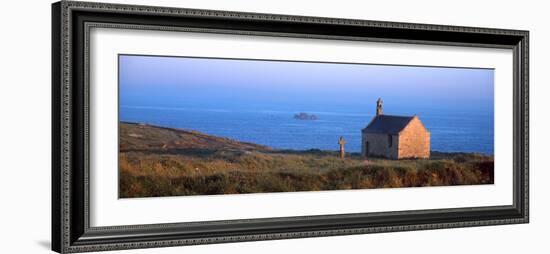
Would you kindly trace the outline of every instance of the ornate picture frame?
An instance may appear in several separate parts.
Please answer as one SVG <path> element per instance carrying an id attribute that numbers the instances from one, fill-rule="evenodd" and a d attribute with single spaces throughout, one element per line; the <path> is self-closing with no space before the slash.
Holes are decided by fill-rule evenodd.
<path id="1" fill-rule="evenodd" d="M 529 31 L 512 30 L 343 19 L 189 9 L 115 4 L 62 1 L 52 4 L 52 249 L 57 252 L 66 253 L 203 244 L 357 234 L 525 223 L 529 220 Z M 89 139 L 90 127 L 89 60 L 90 48 L 89 33 L 91 28 L 105 28 L 183 32 L 193 32 L 339 40 L 482 48 L 508 49 L 513 51 L 513 110 L 513 138 L 513 201 L 512 205 L 337 214 L 267 218 L 250 218 L 231 220 L 104 226 L 97 227 L 90 225 L 90 146 Z"/>

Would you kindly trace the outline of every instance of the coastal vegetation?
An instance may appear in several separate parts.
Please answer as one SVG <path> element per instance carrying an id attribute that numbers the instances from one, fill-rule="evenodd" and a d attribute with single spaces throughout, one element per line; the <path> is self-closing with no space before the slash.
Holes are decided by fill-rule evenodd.
<path id="1" fill-rule="evenodd" d="M 445 153 L 432 151 L 430 159 L 410 160 L 365 159 L 357 153 L 346 153 L 346 159 L 341 160 L 337 151 L 307 150 L 278 150 L 265 146 L 213 136 L 194 131 L 174 129 L 134 123 L 120 123 L 119 184 L 119 194 L 121 198 L 143 197 L 253 193 L 335 190 L 458 185 L 493 184 L 493 156 L 471 153 Z"/>

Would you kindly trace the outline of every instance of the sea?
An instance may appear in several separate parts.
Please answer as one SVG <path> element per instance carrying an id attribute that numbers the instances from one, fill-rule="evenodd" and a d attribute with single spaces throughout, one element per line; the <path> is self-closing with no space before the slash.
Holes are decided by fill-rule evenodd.
<path id="1" fill-rule="evenodd" d="M 278 149 L 306 150 L 310 149 L 331 150 L 339 150 L 338 139 L 342 136 L 347 141 L 345 146 L 346 152 L 361 152 L 361 131 L 371 120 L 374 116 L 374 108 L 369 112 L 346 110 L 348 109 L 314 110 L 241 109 L 237 108 L 172 107 L 121 105 L 119 109 L 119 121 L 141 123 L 159 126 L 195 130 L 211 135 L 226 137 L 236 140 L 265 145 Z M 431 133 L 431 150 L 443 152 L 461 152 L 480 153 L 490 155 L 494 154 L 494 115 L 492 110 L 482 111 L 475 109 L 449 109 L 433 107 L 418 108 L 410 107 L 404 107 L 385 114 L 395 115 L 417 115 Z M 295 119 L 294 115 L 301 112 L 317 116 L 317 120 L 307 120 Z"/>

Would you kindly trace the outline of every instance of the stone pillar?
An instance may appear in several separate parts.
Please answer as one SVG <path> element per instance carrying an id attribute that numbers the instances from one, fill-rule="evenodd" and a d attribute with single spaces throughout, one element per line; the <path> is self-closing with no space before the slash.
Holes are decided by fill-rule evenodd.
<path id="1" fill-rule="evenodd" d="M 345 153 L 344 146 L 346 142 L 344 138 L 340 136 L 339 141 L 338 143 L 340 147 L 339 151 L 340 149 L 340 158 L 343 160 L 345 157 Z"/>

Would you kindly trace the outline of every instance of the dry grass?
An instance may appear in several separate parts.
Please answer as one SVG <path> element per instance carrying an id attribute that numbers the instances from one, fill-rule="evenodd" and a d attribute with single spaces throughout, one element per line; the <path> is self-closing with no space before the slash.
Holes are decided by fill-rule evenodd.
<path id="1" fill-rule="evenodd" d="M 249 193 L 306 191 L 381 188 L 461 185 L 484 184 L 493 184 L 493 158 L 479 155 L 439 154 L 439 158 L 428 160 L 404 160 L 398 161 L 379 159 L 365 161 L 355 154 L 342 162 L 335 153 L 327 152 L 317 154 L 300 152 L 300 154 L 271 152 L 272 153 L 228 151 L 217 151 L 203 156 L 183 154 L 150 154 L 143 152 L 135 152 L 121 153 L 119 158 L 120 174 L 120 196 L 124 198 L 139 197 Z"/>
<path id="2" fill-rule="evenodd" d="M 306 191 L 379 188 L 489 184 L 493 183 L 493 157 L 474 154 L 456 153 L 451 154 L 434 152 L 430 160 L 396 160 L 375 159 L 366 161 L 357 154 L 349 154 L 345 161 L 340 160 L 337 152 L 316 150 L 300 151 L 289 151 L 273 150 L 268 147 L 190 131 L 127 123 L 120 124 L 119 184 L 119 196 L 123 198 L 189 195 L 198 195 Z"/>

